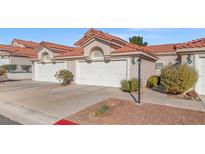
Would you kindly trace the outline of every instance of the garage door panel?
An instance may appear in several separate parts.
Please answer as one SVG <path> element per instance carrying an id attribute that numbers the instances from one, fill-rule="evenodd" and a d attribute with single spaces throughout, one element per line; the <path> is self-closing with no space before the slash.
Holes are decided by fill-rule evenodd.
<path id="1" fill-rule="evenodd" d="M 61 62 L 63 63 L 58 63 L 52 64 L 54 63 L 49 63 L 43 64 L 37 63 L 35 69 L 35 80 L 37 81 L 52 82 L 59 82 L 56 78 L 55 76 L 56 72 L 57 72 L 62 69 L 65 69 L 65 63 Z"/>
<path id="2" fill-rule="evenodd" d="M 110 61 L 109 63 L 101 62 L 95 62 L 89 63 L 83 62 L 79 62 L 78 67 L 78 76 L 77 80 L 79 84 L 84 84 L 95 85 L 106 86 L 119 87 L 120 85 L 121 80 L 126 79 L 127 77 L 127 62 L 125 61 Z"/>
<path id="3" fill-rule="evenodd" d="M 201 94 L 205 95 L 205 58 L 200 58 L 200 67 L 199 76 L 199 80 L 200 94 Z"/>

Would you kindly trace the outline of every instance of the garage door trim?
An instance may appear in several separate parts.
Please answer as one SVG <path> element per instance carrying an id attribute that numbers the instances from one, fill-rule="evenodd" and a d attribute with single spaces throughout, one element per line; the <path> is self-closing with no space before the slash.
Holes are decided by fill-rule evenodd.
<path id="1" fill-rule="evenodd" d="M 118 58 L 120 59 L 115 59 L 109 60 L 111 61 L 107 63 L 109 63 L 115 61 L 125 61 L 126 63 L 126 79 L 130 79 L 130 71 L 131 73 L 130 68 L 130 58 Z M 79 70 L 80 62 L 87 62 L 84 60 L 77 60 L 76 63 L 76 82 L 77 84 L 81 84 L 79 80 L 80 74 Z M 95 60 L 97 61 L 93 61 L 90 63 L 95 62 L 105 62 L 102 60 Z M 111 87 L 113 87 L 112 85 Z"/>
<path id="2" fill-rule="evenodd" d="M 198 94 L 203 95 L 205 95 L 205 91 L 204 93 L 201 89 L 201 82 L 200 78 L 201 68 L 201 58 L 204 58 L 205 60 L 205 54 L 195 54 L 195 64 L 194 62 L 195 66 L 195 67 L 199 73 L 199 78 L 194 88 Z"/>

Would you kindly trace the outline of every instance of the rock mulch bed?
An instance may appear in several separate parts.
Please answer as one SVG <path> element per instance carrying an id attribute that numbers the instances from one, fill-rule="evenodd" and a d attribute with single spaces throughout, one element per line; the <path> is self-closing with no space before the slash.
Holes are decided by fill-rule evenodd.
<path id="1" fill-rule="evenodd" d="M 66 119 L 77 122 L 77 123 L 82 124 L 119 124 L 136 125 L 140 124 L 147 125 L 163 125 L 167 124 L 176 125 L 189 124 L 187 125 L 198 124 L 205 124 L 205 112 L 197 111 L 166 106 L 153 104 L 145 103 L 141 105 L 138 105 L 134 102 L 119 99 L 111 98 L 98 103 L 85 109 L 78 112 L 66 118 Z M 95 113 L 98 109 L 105 105 L 109 108 L 106 112 L 99 115 Z"/>

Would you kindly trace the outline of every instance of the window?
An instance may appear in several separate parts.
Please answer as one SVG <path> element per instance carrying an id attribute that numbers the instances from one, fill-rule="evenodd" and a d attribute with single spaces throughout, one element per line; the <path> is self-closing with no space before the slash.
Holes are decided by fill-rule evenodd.
<path id="1" fill-rule="evenodd" d="M 102 51 L 98 50 L 94 50 L 92 54 L 92 59 L 96 59 L 94 60 L 99 59 L 97 60 L 101 59 L 104 59 L 104 56 Z"/>
<path id="2" fill-rule="evenodd" d="M 42 54 L 42 60 L 45 61 L 49 60 L 49 54 L 45 52 Z"/>
<path id="3" fill-rule="evenodd" d="M 164 68 L 164 63 L 162 62 L 157 62 L 159 63 L 155 63 L 155 69 L 158 70 L 162 70 L 160 69 Z"/>

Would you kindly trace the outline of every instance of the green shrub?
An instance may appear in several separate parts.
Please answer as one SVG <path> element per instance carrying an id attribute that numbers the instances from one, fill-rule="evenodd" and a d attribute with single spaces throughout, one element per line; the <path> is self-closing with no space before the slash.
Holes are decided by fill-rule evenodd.
<path id="1" fill-rule="evenodd" d="M 151 88 L 156 87 L 159 83 L 159 77 L 155 75 L 151 76 L 148 78 L 147 84 L 147 87 Z"/>
<path id="2" fill-rule="evenodd" d="M 109 109 L 109 107 L 105 105 L 101 106 L 95 113 L 97 115 L 102 114 L 108 111 Z"/>
<path id="3" fill-rule="evenodd" d="M 131 90 L 134 91 L 138 91 L 138 80 L 134 78 L 134 79 L 131 80 Z"/>
<path id="4" fill-rule="evenodd" d="M 4 65 L 0 66 L 2 67 L 8 72 L 13 71 L 17 69 L 17 65 L 15 64 L 6 64 L 8 65 Z"/>
<path id="5" fill-rule="evenodd" d="M 72 80 L 73 82 L 73 75 L 70 71 L 63 69 L 63 70 L 58 71 L 60 72 L 56 72 L 55 77 L 62 83 L 60 84 L 64 86 L 70 84 L 71 82 Z"/>
<path id="6" fill-rule="evenodd" d="M 3 76 L 6 72 L 6 70 L 5 69 L 1 67 L 0 70 L 0 76 Z"/>
<path id="7" fill-rule="evenodd" d="M 121 90 L 126 92 L 137 91 L 138 91 L 138 80 L 134 78 L 135 79 L 129 80 L 122 80 L 121 83 Z"/>
<path id="8" fill-rule="evenodd" d="M 126 92 L 130 92 L 131 87 L 130 83 L 131 84 L 130 80 L 122 80 L 121 83 L 121 90 Z"/>
<path id="9" fill-rule="evenodd" d="M 169 66 L 167 66 L 161 70 L 161 72 L 160 79 L 162 84 L 165 88 L 167 93 L 176 94 L 180 94 L 188 90 L 192 87 L 194 86 L 198 79 L 198 73 L 194 68 L 189 66 L 185 64 L 181 64 L 183 65 Z"/>

